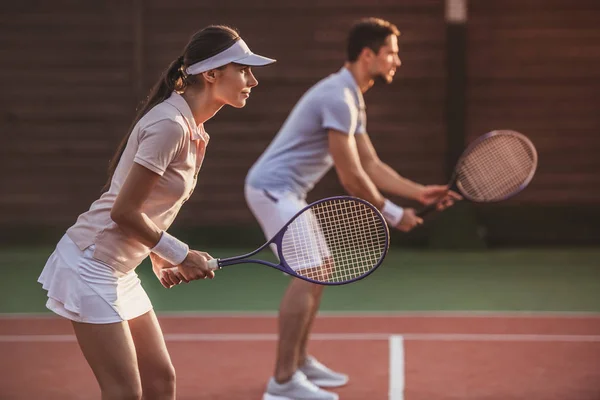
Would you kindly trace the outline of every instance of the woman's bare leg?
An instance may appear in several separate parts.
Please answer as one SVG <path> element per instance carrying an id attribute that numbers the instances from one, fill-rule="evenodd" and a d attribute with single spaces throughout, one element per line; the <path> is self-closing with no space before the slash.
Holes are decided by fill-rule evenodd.
<path id="1" fill-rule="evenodd" d="M 95 324 L 72 322 L 79 345 L 99 384 L 102 395 L 102 400 L 140 400 L 142 396 L 142 388 L 134 343 L 128 323 L 124 322 L 105 324 Z"/>
<path id="2" fill-rule="evenodd" d="M 130 320 L 129 324 L 136 350 L 138 363 L 143 391 L 143 396 L 144 400 L 174 400 L 176 391 L 175 370 L 172 364 L 164 339 L 162 332 L 154 311 L 149 312 L 137 318 Z"/>

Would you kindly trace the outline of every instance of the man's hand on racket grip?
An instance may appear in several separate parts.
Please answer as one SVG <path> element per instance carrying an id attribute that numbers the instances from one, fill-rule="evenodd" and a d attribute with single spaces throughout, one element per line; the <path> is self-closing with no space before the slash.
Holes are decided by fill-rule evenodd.
<path id="1" fill-rule="evenodd" d="M 215 277 L 214 272 L 208 265 L 208 261 L 214 258 L 207 253 L 194 250 L 190 250 L 184 261 L 179 265 L 177 267 L 179 271 L 187 281 L 202 279 L 211 279 Z"/>
<path id="2" fill-rule="evenodd" d="M 423 224 L 423 219 L 417 216 L 415 210 L 412 208 L 404 208 L 404 212 L 401 220 L 396 227 L 398 229 L 404 232 L 408 232 L 418 225 Z"/>
<path id="3" fill-rule="evenodd" d="M 427 206 L 436 202 L 436 209 L 440 211 L 453 205 L 457 201 L 462 200 L 462 197 L 457 193 L 449 189 L 447 185 L 427 185 L 422 188 L 417 198 L 418 201 Z"/>

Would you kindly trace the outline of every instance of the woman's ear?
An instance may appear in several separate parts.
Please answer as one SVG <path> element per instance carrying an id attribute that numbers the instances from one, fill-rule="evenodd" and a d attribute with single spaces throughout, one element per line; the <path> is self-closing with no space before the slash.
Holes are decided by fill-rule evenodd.
<path id="1" fill-rule="evenodd" d="M 376 56 L 375 52 L 371 49 L 367 47 L 364 47 L 359 55 L 359 58 L 363 58 L 364 60 L 369 61 L 374 58 L 376 57 Z"/>
<path id="2" fill-rule="evenodd" d="M 220 70 L 215 69 L 211 69 L 211 70 L 204 72 L 202 74 L 207 81 L 211 83 L 214 83 L 218 75 L 219 71 Z"/>

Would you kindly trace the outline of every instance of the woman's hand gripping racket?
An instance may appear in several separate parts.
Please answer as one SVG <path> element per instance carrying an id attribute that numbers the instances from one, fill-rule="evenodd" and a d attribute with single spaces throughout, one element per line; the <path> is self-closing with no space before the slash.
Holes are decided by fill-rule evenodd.
<path id="1" fill-rule="evenodd" d="M 522 134 L 512 130 L 496 130 L 481 136 L 464 151 L 456 165 L 448 187 L 457 189 L 465 198 L 474 202 L 494 202 L 508 199 L 523 190 L 531 181 L 536 171 L 538 158 L 536 150 L 532 142 Z M 421 209 L 416 215 L 422 217 L 436 209 L 437 202 Z"/>
<path id="2" fill-rule="evenodd" d="M 322 199 L 307 206 L 299 212 L 269 241 L 253 252 L 235 257 L 209 260 L 209 265 L 215 270 L 231 265 L 246 263 L 256 263 L 269 266 L 309 282 L 326 285 L 337 285 L 350 283 L 363 278 L 372 273 L 383 261 L 389 248 L 389 234 L 387 225 L 381 213 L 371 204 L 363 200 L 348 196 Z M 264 260 L 250 258 L 270 245 L 275 245 L 280 263 L 276 264 Z"/>

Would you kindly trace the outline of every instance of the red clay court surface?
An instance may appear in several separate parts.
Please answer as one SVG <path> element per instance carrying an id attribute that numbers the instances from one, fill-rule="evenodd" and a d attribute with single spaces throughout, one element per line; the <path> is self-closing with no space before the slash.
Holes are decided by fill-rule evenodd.
<path id="1" fill-rule="evenodd" d="M 512 400 L 600 400 L 600 315 L 500 314 L 482 315 L 408 314 L 404 315 L 320 316 L 316 322 L 310 352 L 327 364 L 351 375 L 351 384 L 337 390 L 342 400 Z M 272 372 L 276 334 L 276 319 L 272 316 L 164 316 L 160 318 L 178 375 L 178 399 L 227 400 L 260 400 L 266 381 Z M 57 317 L 0 317 L 0 400 L 99 399 L 99 389 L 75 341 L 69 322 Z"/>

